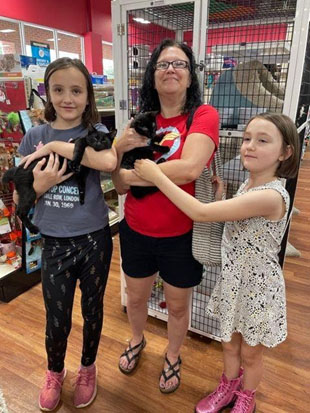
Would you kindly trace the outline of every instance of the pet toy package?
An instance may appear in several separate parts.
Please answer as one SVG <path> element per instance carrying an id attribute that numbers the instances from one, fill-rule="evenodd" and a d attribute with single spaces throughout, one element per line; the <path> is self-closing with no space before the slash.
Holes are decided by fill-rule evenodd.
<path id="1" fill-rule="evenodd" d="M 41 254 L 42 252 L 41 247 L 42 241 L 40 233 L 32 234 L 26 227 L 25 232 L 25 244 L 23 257 L 24 261 L 24 266 L 27 274 L 35 271 L 41 269 Z M 32 209 L 29 214 L 30 220 L 32 219 L 34 210 Z"/>

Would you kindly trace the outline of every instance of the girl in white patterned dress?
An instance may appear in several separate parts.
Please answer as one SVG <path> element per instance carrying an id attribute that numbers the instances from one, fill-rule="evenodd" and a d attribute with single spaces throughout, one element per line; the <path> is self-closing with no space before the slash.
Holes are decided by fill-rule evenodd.
<path id="1" fill-rule="evenodd" d="M 222 243 L 222 274 L 216 285 L 208 305 L 207 311 L 217 315 L 220 319 L 224 364 L 224 371 L 219 385 L 214 392 L 200 400 L 196 407 L 196 413 L 218 413 L 227 406 L 233 406 L 232 413 L 251 413 L 255 411 L 255 393 L 262 376 L 262 359 L 264 347 L 274 347 L 285 340 L 287 334 L 285 288 L 283 275 L 278 260 L 278 255 L 285 230 L 289 206 L 289 196 L 279 178 L 291 178 L 297 175 L 299 163 L 299 137 L 294 123 L 285 115 L 273 113 L 264 113 L 252 118 L 246 126 L 242 145 L 240 151 L 243 165 L 249 172 L 249 178 L 242 184 L 234 198 L 209 204 L 204 204 L 187 194 L 170 181 L 152 161 L 142 160 L 136 162 L 135 171 L 142 178 L 153 183 L 174 203 L 184 212 L 195 221 L 226 221 Z M 223 183 L 216 179 L 216 199 L 220 199 L 223 191 Z"/>

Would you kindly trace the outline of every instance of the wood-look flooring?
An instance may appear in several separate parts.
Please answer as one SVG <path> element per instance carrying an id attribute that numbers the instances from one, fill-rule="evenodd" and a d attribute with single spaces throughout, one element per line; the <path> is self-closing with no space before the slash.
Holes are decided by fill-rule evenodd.
<path id="1" fill-rule="evenodd" d="M 222 372 L 221 344 L 189 332 L 182 349 L 182 382 L 178 391 L 170 395 L 162 395 L 158 389 L 158 379 L 167 343 L 166 323 L 149 317 L 145 334 L 147 342 L 138 370 L 131 376 L 124 376 L 118 369 L 118 358 L 130 336 L 130 329 L 120 301 L 119 259 L 118 236 L 115 236 L 113 257 L 105 301 L 105 320 L 97 362 L 98 368 L 98 394 L 94 403 L 87 408 L 80 410 L 95 413 L 192 413 L 196 402 L 215 387 Z M 295 206 L 300 210 L 300 214 L 293 217 L 289 240 L 303 255 L 299 258 L 287 258 L 285 262 L 285 276 L 287 288 L 288 318 L 288 339 L 275 349 L 267 350 L 265 354 L 265 370 L 263 379 L 257 393 L 257 413 L 304 413 L 310 411 L 310 217 L 310 154 L 308 150 L 303 161 L 299 177 Z M 31 413 L 39 411 L 37 401 L 39 391 L 46 368 L 46 359 L 44 345 L 44 330 L 45 318 L 40 284 L 8 303 L 0 303 L 0 384 L 10 413 Z M 72 404 L 72 380 L 79 365 L 81 348 L 82 320 L 79 307 L 80 292 L 77 290 L 74 308 L 72 330 L 69 341 L 66 362 L 68 374 L 63 387 L 61 402 L 56 411 L 60 413 L 76 411 Z"/>

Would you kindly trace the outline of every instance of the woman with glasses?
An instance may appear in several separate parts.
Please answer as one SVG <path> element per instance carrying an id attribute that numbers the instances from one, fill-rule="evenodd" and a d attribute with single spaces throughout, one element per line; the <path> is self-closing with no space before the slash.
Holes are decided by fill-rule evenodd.
<path id="1" fill-rule="evenodd" d="M 200 283 L 202 278 L 202 266 L 192 257 L 192 221 L 176 207 L 159 191 L 138 199 L 133 196 L 130 190 L 131 186 L 151 186 L 152 184 L 139 178 L 133 170 L 120 168 L 123 154 L 135 147 L 146 145 L 146 138 L 134 132 L 129 123 L 120 137 L 115 141 L 120 166 L 112 175 L 115 186 L 119 194 L 127 194 L 124 211 L 125 217 L 120 224 L 120 237 L 122 264 L 127 286 L 127 312 L 132 331 L 132 337 L 127 348 L 120 357 L 119 366 L 122 373 L 131 374 L 136 368 L 146 341 L 143 333 L 147 318 L 147 304 L 157 273 L 162 277 L 168 313 L 168 343 L 163 368 L 159 381 L 159 390 L 164 393 L 171 393 L 180 386 L 180 349 L 188 329 L 190 301 L 192 288 Z M 160 145 L 166 145 L 170 147 L 169 153 L 156 157 L 162 171 L 174 182 L 191 195 L 194 194 L 195 181 L 201 173 L 205 165 L 209 163 L 218 145 L 219 133 L 219 120 L 217 111 L 211 105 L 203 105 L 197 77 L 195 70 L 196 66 L 192 50 L 186 45 L 166 38 L 153 52 L 146 69 L 140 94 L 140 112 L 157 111 L 156 119 L 157 133 L 163 135 Z"/>

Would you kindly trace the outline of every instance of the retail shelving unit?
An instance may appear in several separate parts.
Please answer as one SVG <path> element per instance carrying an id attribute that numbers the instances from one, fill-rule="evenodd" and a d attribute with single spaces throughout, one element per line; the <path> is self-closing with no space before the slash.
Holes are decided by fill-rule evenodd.
<path id="1" fill-rule="evenodd" d="M 118 232 L 119 217 L 118 196 L 112 181 L 111 174 L 107 173 L 101 172 L 101 185 L 104 195 L 105 200 L 108 205 L 109 209 L 109 222 L 111 229 L 113 235 Z M 115 126 L 115 121 L 114 117 L 115 111 L 114 107 L 103 107 L 97 106 L 97 109 L 101 118 L 101 122 L 109 129 L 114 128 Z"/>
<path id="2" fill-rule="evenodd" d="M 309 49 L 309 0 L 194 0 L 190 1 L 170 0 L 145 1 L 141 0 L 114 0 L 112 3 L 113 41 L 115 76 L 115 113 L 117 130 L 121 130 L 132 114 L 137 112 L 139 105 L 139 92 L 145 67 L 153 49 L 161 40 L 168 37 L 187 42 L 193 49 L 197 62 L 197 69 L 205 102 L 217 107 L 221 117 L 220 147 L 224 170 L 224 178 L 228 184 L 228 197 L 232 196 L 246 176 L 238 157 L 243 127 L 252 115 L 264 111 L 275 111 L 285 113 L 295 121 L 299 117 L 302 106 L 304 112 L 308 113 L 310 98 L 310 64 Z M 193 290 L 189 330 L 219 340 L 219 324 L 217 319 L 205 315 L 205 308 L 221 268 L 205 268 L 202 283 Z M 156 317 L 166 320 L 167 316 L 161 281 L 159 277 L 154 285 L 149 304 L 149 314 Z M 286 183 L 293 203 L 297 180 L 291 180 Z M 126 306 L 126 285 L 122 274 L 121 279 L 121 293 L 122 305 Z M 307 123 L 306 119 L 299 128 L 300 138 L 302 142 Z M 282 263 L 286 246 L 287 232 L 279 255 Z M 119 198 L 119 211 L 122 218 L 124 197 Z"/>
<path id="3" fill-rule="evenodd" d="M 0 267 L 0 301 L 8 302 L 40 281 L 41 251 L 39 236 L 30 233 L 24 227 L 16 215 L 15 207 L 13 205 L 13 197 L 12 186 L 7 184 L 2 184 L 1 180 L 4 172 L 14 165 L 14 158 L 16 160 L 17 150 L 20 140 L 20 126 L 13 136 L 4 137 L 0 135 L 0 197 L 2 206 L 1 210 L 0 253 L 1 258 Z M 6 116 L 2 113 L 1 118 Z M 4 219 L 7 223 L 3 222 Z"/>

